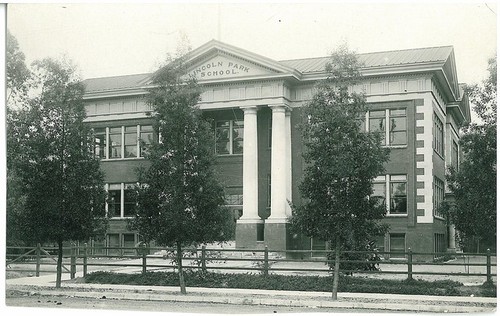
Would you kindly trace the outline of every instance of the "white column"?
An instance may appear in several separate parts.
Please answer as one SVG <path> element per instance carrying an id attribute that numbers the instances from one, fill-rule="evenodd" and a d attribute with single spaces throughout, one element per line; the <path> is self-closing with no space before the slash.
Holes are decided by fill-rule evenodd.
<path id="1" fill-rule="evenodd" d="M 271 214 L 265 223 L 286 223 L 287 174 L 287 168 L 286 131 L 286 107 L 283 105 L 273 105 L 272 107 L 272 138 L 271 161 Z"/>
<path id="2" fill-rule="evenodd" d="M 258 160 L 257 115 L 257 108 L 253 106 L 241 108 L 244 112 L 244 129 L 243 162 L 243 213 L 239 221 L 252 222 L 262 222 L 258 214 Z"/>
<path id="3" fill-rule="evenodd" d="M 455 232 L 455 225 L 451 224 L 450 223 L 448 230 L 449 228 L 448 235 L 449 240 L 448 244 L 448 248 L 451 249 L 456 249 Z"/>
<path id="4" fill-rule="evenodd" d="M 292 154 L 291 147 L 291 111 L 286 111 L 285 116 L 285 137 L 286 141 L 285 145 L 286 151 L 286 198 L 288 201 L 292 201 L 292 179 L 291 156 L 291 152 Z M 292 213 L 289 203 L 287 201 L 286 206 L 286 215 L 291 217 Z"/>

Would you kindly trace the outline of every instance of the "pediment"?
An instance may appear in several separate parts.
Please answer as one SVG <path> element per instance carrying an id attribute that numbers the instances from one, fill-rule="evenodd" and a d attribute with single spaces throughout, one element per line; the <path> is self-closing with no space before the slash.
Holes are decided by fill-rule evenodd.
<path id="1" fill-rule="evenodd" d="M 297 71 L 278 62 L 270 59 L 230 45 L 213 40 L 193 51 L 187 55 L 187 63 L 191 65 L 188 68 L 188 74 L 192 75 L 200 81 L 209 80 L 239 79 L 243 78 L 264 77 L 268 76 L 271 77 L 278 75 L 298 75 Z"/>
<path id="2" fill-rule="evenodd" d="M 196 80 L 218 79 L 239 78 L 268 75 L 272 75 L 280 72 L 273 69 L 267 68 L 251 61 L 228 55 L 223 52 L 220 52 L 214 56 L 201 61 L 190 67 L 188 73 L 198 79 Z"/>

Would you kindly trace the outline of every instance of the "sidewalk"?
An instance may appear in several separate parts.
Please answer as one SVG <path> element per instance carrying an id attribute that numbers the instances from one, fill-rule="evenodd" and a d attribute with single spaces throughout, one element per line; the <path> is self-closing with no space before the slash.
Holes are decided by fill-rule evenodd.
<path id="1" fill-rule="evenodd" d="M 116 285 L 107 284 L 63 283 L 60 289 L 55 289 L 55 275 L 46 275 L 39 277 L 31 277 L 6 280 L 6 290 L 17 290 L 33 296 L 38 295 L 60 295 L 72 297 L 131 300 L 170 301 L 201 303 L 212 303 L 246 305 L 296 306 L 315 308 L 326 308 L 330 307 L 350 309 L 370 309 L 421 312 L 450 312 L 454 313 L 465 312 L 491 312 L 496 310 L 496 298 L 468 297 L 377 294 L 367 293 L 338 293 L 338 301 L 331 301 L 331 293 L 323 292 L 280 291 L 262 290 L 207 288 L 187 288 L 188 295 L 179 294 L 179 287 L 155 286 Z M 68 275 L 63 273 L 63 280 L 68 280 Z M 78 272 L 76 276 L 82 276 Z"/>

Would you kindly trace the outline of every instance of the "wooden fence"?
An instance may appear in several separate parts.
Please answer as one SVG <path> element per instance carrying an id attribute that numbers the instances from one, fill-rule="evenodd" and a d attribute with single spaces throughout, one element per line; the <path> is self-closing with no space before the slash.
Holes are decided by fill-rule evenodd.
<path id="1" fill-rule="evenodd" d="M 367 258 L 374 255 L 373 251 L 350 251 L 342 252 L 341 271 L 345 273 L 382 274 L 403 274 L 410 280 L 416 275 L 479 276 L 484 276 L 486 281 L 492 281 L 496 275 L 496 255 L 492 256 L 489 250 L 485 253 L 414 253 L 409 249 L 405 252 L 378 252 L 381 261 L 371 261 Z M 326 274 L 330 272 L 329 266 L 334 261 L 328 259 L 328 252 L 323 250 L 270 250 L 266 247 L 262 249 L 228 249 L 208 248 L 204 246 L 200 248 L 183 248 L 183 268 L 205 271 L 223 270 L 237 272 L 254 272 L 266 275 L 273 273 L 306 273 Z M 63 254 L 63 273 L 70 273 L 70 278 L 75 278 L 78 265 L 85 276 L 89 270 L 115 270 L 127 268 L 144 273 L 148 271 L 173 269 L 177 268 L 173 249 L 161 247 L 151 248 L 144 246 L 132 248 L 116 247 L 101 247 L 96 251 L 85 244 L 81 247 L 65 247 Z M 57 248 L 42 247 L 39 245 L 33 248 L 19 247 L 7 247 L 6 259 L 7 271 L 30 272 L 38 276 L 42 273 L 55 273 Z M 432 266 L 447 267 L 442 271 L 415 271 L 420 265 L 430 270 Z M 457 266 L 464 267 L 464 271 L 457 272 Z M 379 265 L 381 270 L 373 269 L 374 265 Z M 42 267 L 53 266 L 51 271 Z M 444 259 L 455 258 L 445 263 Z M 310 267 L 315 265 L 320 267 Z"/>

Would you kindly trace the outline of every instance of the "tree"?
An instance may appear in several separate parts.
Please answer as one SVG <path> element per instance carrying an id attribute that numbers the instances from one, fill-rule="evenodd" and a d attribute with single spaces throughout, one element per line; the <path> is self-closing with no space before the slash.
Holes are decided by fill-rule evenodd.
<path id="1" fill-rule="evenodd" d="M 16 107 L 26 101 L 28 91 L 31 85 L 31 72 L 25 64 L 25 56 L 20 50 L 16 39 L 7 29 L 6 58 L 6 85 L 7 91 L 6 106 L 6 121 L 11 122 L 16 111 Z M 6 213 L 6 239 L 7 245 L 19 246 L 23 244 L 21 227 L 23 220 L 21 216 L 24 205 L 26 199 L 21 181 L 12 168 L 7 168 L 7 183 L 9 183 L 6 194 L 7 198 Z M 8 149 L 7 156 L 11 152 Z"/>
<path id="2" fill-rule="evenodd" d="M 341 249 L 351 249 L 361 242 L 383 233 L 386 227 L 377 220 L 384 218 L 386 209 L 374 199 L 368 198 L 372 193 L 372 180 L 384 171 L 384 164 L 388 159 L 388 150 L 381 147 L 381 135 L 362 131 L 360 127 L 366 107 L 364 94 L 349 93 L 349 87 L 360 81 L 360 65 L 355 54 L 343 46 L 332 54 L 331 59 L 326 68 L 329 74 L 328 78 L 320 83 L 313 98 L 303 109 L 303 121 L 301 128 L 305 150 L 303 154 L 306 164 L 305 173 L 299 189 L 305 201 L 301 206 L 292 206 L 291 226 L 307 236 L 328 241 L 335 251 L 334 277 L 332 292 L 332 299 L 337 300 L 337 294 Z"/>
<path id="3" fill-rule="evenodd" d="M 204 119 L 197 105 L 200 94 L 200 89 L 194 78 L 187 77 L 182 59 L 178 59 L 169 63 L 154 74 L 153 86 L 148 95 L 148 103 L 152 109 L 153 127 L 160 137 L 160 142 L 152 144 L 146 157 L 151 163 L 150 167 L 139 175 L 140 184 L 137 188 L 137 214 L 130 224 L 131 229 L 137 229 L 146 242 L 153 241 L 162 246 L 175 246 L 181 292 L 186 293 L 182 264 L 182 247 L 195 244 L 222 241 L 229 239 L 232 220 L 228 211 L 220 206 L 225 202 L 223 190 L 214 172 L 214 137 L 211 124 Z"/>
<path id="4" fill-rule="evenodd" d="M 20 49 L 16 38 L 7 29 L 6 54 L 6 77 L 7 99 L 7 104 L 14 104 L 19 102 L 26 98 L 30 87 L 29 80 L 31 76 L 31 72 L 25 64 L 25 55 Z"/>
<path id="5" fill-rule="evenodd" d="M 497 172 L 496 159 L 496 141 L 497 129 L 496 125 L 497 113 L 497 67 L 496 57 L 489 60 L 489 77 L 484 81 L 482 86 L 472 85 L 467 87 L 467 91 L 473 104 L 473 109 L 481 119 L 481 123 L 472 123 L 462 128 L 463 135 L 459 143 L 464 156 L 457 171 L 451 167 L 447 175 L 448 186 L 454 196 L 456 202 L 451 205 L 445 203 L 443 207 L 450 220 L 456 227 L 463 246 L 463 241 L 472 239 L 480 240 L 489 247 L 496 248 L 496 176 Z"/>
<path id="6" fill-rule="evenodd" d="M 105 195 L 103 177 L 98 161 L 91 151 L 92 139 L 91 131 L 84 123 L 85 111 L 82 99 L 84 88 L 74 75 L 74 71 L 71 65 L 49 59 L 34 62 L 34 67 L 36 71 L 39 94 L 28 99 L 28 103 L 21 108 L 13 112 L 8 121 L 8 168 L 12 168 L 19 178 L 26 200 L 20 215 L 23 239 L 32 244 L 38 243 L 55 242 L 58 246 L 58 253 L 56 287 L 60 287 L 61 281 L 62 251 L 63 241 L 86 240 L 105 229 L 106 223 L 104 208 Z M 9 181 L 8 186 L 15 185 Z"/>

